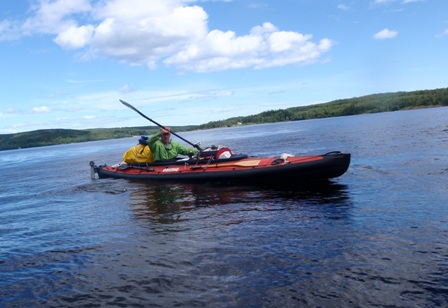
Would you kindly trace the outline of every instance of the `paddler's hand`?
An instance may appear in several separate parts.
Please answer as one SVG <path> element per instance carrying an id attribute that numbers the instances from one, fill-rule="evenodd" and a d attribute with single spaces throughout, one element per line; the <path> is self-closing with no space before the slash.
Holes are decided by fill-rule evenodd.
<path id="1" fill-rule="evenodd" d="M 196 143 L 193 145 L 199 152 L 201 151 L 201 147 L 200 146 L 201 142 L 200 141 Z"/>
<path id="2" fill-rule="evenodd" d="M 167 134 L 167 133 L 169 134 L 171 130 L 170 127 L 166 126 L 163 127 L 165 128 L 163 128 L 159 131 L 163 134 Z"/>

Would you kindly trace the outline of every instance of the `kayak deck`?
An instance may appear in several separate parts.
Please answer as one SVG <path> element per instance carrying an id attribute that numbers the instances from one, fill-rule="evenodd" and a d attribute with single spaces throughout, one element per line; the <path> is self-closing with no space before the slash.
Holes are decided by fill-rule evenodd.
<path id="1" fill-rule="evenodd" d="M 304 182 L 328 179 L 338 177 L 346 172 L 350 163 L 350 153 L 331 152 L 323 155 L 297 156 L 290 156 L 285 158 L 273 157 L 250 157 L 241 154 L 233 155 L 229 159 L 209 160 L 203 160 L 193 159 L 164 162 L 159 162 L 148 164 L 110 166 L 106 165 L 95 166 L 94 162 L 90 162 L 93 176 L 97 173 L 99 178 L 119 178 L 143 181 L 201 182 L 215 181 L 220 182 L 237 182 L 242 181 L 246 183 L 273 181 L 299 181 Z"/>

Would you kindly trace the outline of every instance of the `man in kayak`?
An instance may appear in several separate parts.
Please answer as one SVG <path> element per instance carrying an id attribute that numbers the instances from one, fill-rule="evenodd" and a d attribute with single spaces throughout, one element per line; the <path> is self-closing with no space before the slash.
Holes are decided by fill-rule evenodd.
<path id="1" fill-rule="evenodd" d="M 180 154 L 184 155 L 191 156 L 198 153 L 198 150 L 193 148 L 188 148 L 175 141 L 172 141 L 171 138 L 170 128 L 166 126 L 158 132 L 152 135 L 148 142 L 148 144 L 151 149 L 152 154 L 155 161 L 170 159 L 174 159 Z"/>
<path id="2" fill-rule="evenodd" d="M 134 146 L 125 152 L 123 156 L 123 161 L 119 164 L 117 166 L 124 164 L 147 163 L 150 163 L 154 161 L 152 153 L 148 145 L 148 137 L 146 136 L 141 136 L 141 137 L 138 141 L 138 145 Z"/>

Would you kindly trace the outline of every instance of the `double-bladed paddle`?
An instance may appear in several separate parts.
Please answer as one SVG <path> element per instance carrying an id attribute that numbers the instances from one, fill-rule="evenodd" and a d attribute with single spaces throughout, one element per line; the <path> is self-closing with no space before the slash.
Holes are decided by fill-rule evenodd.
<path id="1" fill-rule="evenodd" d="M 150 121 L 158 126 L 163 129 L 165 129 L 165 127 L 153 120 L 148 117 L 133 106 L 130 104 L 120 99 L 120 102 L 129 108 L 133 110 L 139 114 L 146 119 Z M 196 148 L 200 151 L 202 150 L 198 144 L 194 144 L 175 133 L 176 132 L 170 131 L 171 133 L 180 139 L 187 143 Z"/>

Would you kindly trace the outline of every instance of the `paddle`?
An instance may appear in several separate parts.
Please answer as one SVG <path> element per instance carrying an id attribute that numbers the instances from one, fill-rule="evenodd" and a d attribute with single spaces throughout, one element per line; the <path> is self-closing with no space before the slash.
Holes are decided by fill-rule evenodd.
<path id="1" fill-rule="evenodd" d="M 248 167 L 255 167 L 259 165 L 261 160 L 251 160 L 249 161 L 233 162 L 217 164 L 218 163 L 209 164 L 211 165 L 206 166 L 206 168 L 215 167 L 217 168 L 222 167 L 229 167 L 233 166 Z"/>
<path id="2" fill-rule="evenodd" d="M 165 129 L 165 127 L 153 120 L 148 117 L 141 112 L 133 106 L 130 104 L 120 99 L 120 102 L 129 108 L 133 110 L 139 114 L 143 117 L 160 127 L 160 128 Z M 202 150 L 198 144 L 194 144 L 175 133 L 176 132 L 170 131 L 171 133 L 180 139 L 187 143 L 196 148 L 200 151 Z"/>
<path id="3" fill-rule="evenodd" d="M 256 167 L 260 165 L 261 160 L 251 160 L 249 161 L 236 162 L 222 163 L 216 163 L 205 165 L 206 166 L 200 165 L 196 165 L 189 168 L 193 170 L 202 169 L 212 168 L 229 167 Z"/>

